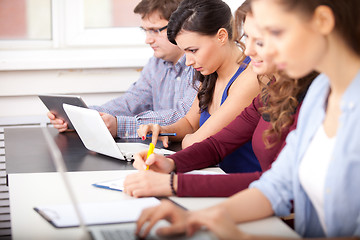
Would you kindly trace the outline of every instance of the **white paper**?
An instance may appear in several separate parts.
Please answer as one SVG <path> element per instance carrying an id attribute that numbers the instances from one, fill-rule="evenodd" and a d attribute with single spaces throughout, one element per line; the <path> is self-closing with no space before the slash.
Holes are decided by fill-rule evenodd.
<path id="1" fill-rule="evenodd" d="M 113 180 L 101 182 L 95 183 L 94 182 L 93 186 L 107 189 L 114 190 L 123 191 L 124 189 L 124 181 L 126 177 L 126 176 Z"/>
<path id="2" fill-rule="evenodd" d="M 142 210 L 146 208 L 158 205 L 160 201 L 153 197 L 148 198 L 144 198 L 123 200 L 110 202 L 90 203 L 83 203 L 79 204 L 80 211 L 86 225 L 132 222 L 136 221 L 140 215 Z M 46 205 L 35 207 L 39 210 L 38 212 L 57 227 L 73 227 L 79 225 L 78 217 L 72 204 L 60 204 L 56 205 Z"/>

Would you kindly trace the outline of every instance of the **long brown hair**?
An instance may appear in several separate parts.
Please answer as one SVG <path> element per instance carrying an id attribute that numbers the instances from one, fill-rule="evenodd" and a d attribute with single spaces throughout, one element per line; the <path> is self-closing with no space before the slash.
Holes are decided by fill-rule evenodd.
<path id="1" fill-rule="evenodd" d="M 258 75 L 258 80 L 262 87 L 260 95 L 263 107 L 260 109 L 263 119 L 270 122 L 271 127 L 263 132 L 263 140 L 267 148 L 270 148 L 277 144 L 281 139 L 283 131 L 291 126 L 294 121 L 294 114 L 309 86 L 318 74 L 317 72 L 313 72 L 302 78 L 296 79 L 290 78 L 283 73 L 278 73 L 279 78 L 275 80 L 273 75 Z M 235 12 L 234 40 L 241 44 L 242 44 L 241 40 L 244 36 L 243 27 L 247 14 L 251 12 L 250 0 L 246 0 Z M 270 80 L 268 84 L 264 83 Z"/>
<path id="2" fill-rule="evenodd" d="M 215 36 L 220 28 L 224 28 L 228 33 L 229 39 L 233 38 L 232 32 L 233 28 L 233 23 L 231 9 L 227 4 L 220 0 L 183 0 L 176 11 L 171 16 L 168 24 L 168 28 L 167 32 L 169 41 L 176 45 L 175 37 L 183 30 L 196 32 L 202 35 Z M 216 72 L 205 76 L 198 72 L 195 72 L 193 84 L 198 92 L 197 96 L 199 100 L 199 104 L 200 112 L 204 111 L 211 103 L 212 101 L 216 81 L 218 77 Z M 243 54 L 238 61 L 240 63 L 245 59 L 245 55 Z M 201 83 L 199 88 L 199 82 Z"/>

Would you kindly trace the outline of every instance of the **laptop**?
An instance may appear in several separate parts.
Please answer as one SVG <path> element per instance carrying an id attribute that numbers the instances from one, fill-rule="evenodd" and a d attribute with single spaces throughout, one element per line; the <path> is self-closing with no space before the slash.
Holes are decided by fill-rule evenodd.
<path id="1" fill-rule="evenodd" d="M 54 140 L 46 127 L 42 128 L 45 139 L 52 157 L 53 161 L 58 173 L 60 174 L 66 190 L 70 198 L 75 214 L 78 219 L 80 228 L 83 230 L 87 239 L 100 240 L 127 240 L 138 239 L 135 235 L 136 223 L 128 223 L 113 225 L 106 225 L 90 226 L 86 225 L 82 211 L 80 209 L 80 205 L 77 199 L 68 177 L 66 174 L 67 171 L 65 163 L 61 153 Z M 182 240 L 186 239 L 201 240 L 208 240 L 217 239 L 213 234 L 207 231 L 201 230 L 196 233 L 190 238 L 184 235 L 180 236 L 175 236 L 167 238 L 156 236 L 156 229 L 162 226 L 166 226 L 170 224 L 167 221 L 161 220 L 154 226 L 149 235 L 146 239 L 165 239 Z"/>
<path id="2" fill-rule="evenodd" d="M 72 124 L 77 132 L 79 136 L 86 148 L 92 151 L 119 159 L 123 160 L 132 161 L 135 153 L 145 150 L 149 148 L 147 144 L 139 143 L 116 143 L 114 139 L 105 124 L 98 111 L 91 109 L 75 106 L 67 104 L 63 104 L 63 107 Z M 169 155 L 175 153 L 175 152 L 165 149 L 155 148 L 154 152 L 160 154 L 165 155 Z"/>

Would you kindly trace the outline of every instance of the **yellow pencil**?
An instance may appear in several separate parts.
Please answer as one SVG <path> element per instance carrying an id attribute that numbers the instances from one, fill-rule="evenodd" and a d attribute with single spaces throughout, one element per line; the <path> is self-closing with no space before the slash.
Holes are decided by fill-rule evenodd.
<path id="1" fill-rule="evenodd" d="M 147 158 L 145 159 L 148 159 L 151 154 L 152 154 L 154 150 L 154 146 L 151 142 L 149 145 L 149 149 L 147 154 Z M 146 168 L 146 170 L 149 170 L 149 165 L 147 165 Z"/>

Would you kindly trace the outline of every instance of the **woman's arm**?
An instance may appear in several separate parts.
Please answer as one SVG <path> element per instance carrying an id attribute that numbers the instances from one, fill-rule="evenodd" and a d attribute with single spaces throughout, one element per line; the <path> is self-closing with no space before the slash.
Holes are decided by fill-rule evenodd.
<path id="1" fill-rule="evenodd" d="M 181 141 L 185 136 L 187 134 L 195 132 L 199 127 L 200 114 L 199 111 L 199 101 L 197 97 L 196 97 L 188 113 L 181 119 L 175 123 L 167 126 L 162 127 L 164 132 L 174 132 L 178 135 L 175 137 L 170 138 L 170 140 L 174 140 Z"/>
<path id="2" fill-rule="evenodd" d="M 211 113 L 210 117 L 195 133 L 189 134 L 185 136 L 182 143 L 182 147 L 185 148 L 197 142 L 200 142 L 208 137 L 213 135 L 218 132 L 226 126 L 247 107 L 260 91 L 260 88 L 258 83 L 257 76 L 250 68 L 247 68 L 234 82 L 229 89 L 228 96 L 224 103 L 215 112 Z"/>
<path id="3" fill-rule="evenodd" d="M 168 157 L 175 161 L 176 168 L 177 172 L 185 172 L 206 167 L 217 164 L 226 156 L 247 142 L 251 139 L 258 124 L 261 118 L 258 108 L 261 107 L 260 102 L 260 97 L 258 95 L 248 107 L 227 126 L 214 135 L 206 139 L 176 153 Z"/>
<path id="4" fill-rule="evenodd" d="M 262 172 L 253 172 L 249 173 L 241 173 L 208 175 L 194 174 L 187 174 L 179 173 L 174 180 L 177 180 L 177 184 L 173 186 L 176 187 L 177 196 L 182 197 L 228 197 L 244 189 L 248 188 L 249 184 L 254 181 L 260 178 Z"/>
<path id="5" fill-rule="evenodd" d="M 229 215 L 234 222 L 238 223 L 256 220 L 265 218 L 274 215 L 274 211 L 273 210 L 270 202 L 262 192 L 256 188 L 251 188 L 242 191 L 228 198 L 224 201 L 214 207 L 215 208 L 223 208 Z"/>
<path id="6" fill-rule="evenodd" d="M 222 130 L 213 136 L 201 142 L 195 144 L 172 155 L 167 158 L 153 154 L 146 160 L 151 170 L 158 172 L 158 173 L 147 171 L 144 173 L 137 173 L 127 177 L 128 180 L 133 179 L 133 181 L 127 181 L 126 184 L 129 194 L 135 191 L 137 197 L 146 196 L 150 196 L 155 193 L 159 196 L 166 196 L 171 195 L 169 183 L 169 175 L 165 176 L 163 173 L 168 173 L 175 169 L 179 173 L 207 167 L 218 163 L 228 154 L 252 138 L 253 134 L 261 119 L 261 115 L 257 110 L 261 107 L 259 95 L 235 120 Z M 194 191 L 198 194 L 209 194 L 209 185 L 203 182 L 202 186 L 206 186 L 200 191 L 201 188 L 198 184 L 194 185 L 186 180 L 197 176 L 184 175 L 187 184 L 181 180 L 182 175 L 179 175 L 179 182 L 176 174 L 174 180 L 174 187 L 177 191 L 179 183 L 179 196 L 185 195 L 190 196 Z M 253 181 L 259 177 L 260 173 L 244 174 L 236 180 L 241 180 L 241 184 L 233 189 L 241 190 L 248 186 L 249 182 Z M 146 150 L 142 155 L 136 154 L 135 157 L 134 167 L 141 170 L 145 168 Z M 218 191 L 214 189 L 213 194 L 230 195 L 228 191 L 232 191 L 232 184 Z M 260 163 L 263 169 L 268 169 L 268 163 L 264 160 L 264 164 Z M 216 181 L 218 177 L 224 176 L 209 176 L 211 180 Z M 224 181 L 229 182 L 233 175 L 227 177 Z M 157 180 L 152 182 L 152 178 Z M 183 187 L 188 188 L 184 191 Z M 142 182 L 148 185 L 140 184 Z M 191 192 L 189 195 L 185 192 Z"/>
<path id="7" fill-rule="evenodd" d="M 221 239 L 225 239 L 225 235 L 222 235 L 223 232 L 228 237 L 230 237 L 228 230 L 222 232 L 223 228 L 229 229 L 229 224 L 217 224 L 211 225 L 210 223 L 213 219 L 215 212 L 225 212 L 226 220 L 227 223 L 237 223 L 259 219 L 261 219 L 273 215 L 273 212 L 270 203 L 260 191 L 256 189 L 248 189 L 237 194 L 221 203 L 209 208 L 203 210 L 191 212 L 187 212 L 169 201 L 163 200 L 160 205 L 144 210 L 138 220 L 136 233 L 140 236 L 141 229 L 144 227 L 145 223 L 149 223 L 144 230 L 142 235 L 144 238 L 159 219 L 166 219 L 170 222 L 170 226 L 160 228 L 157 232 L 160 236 L 165 236 L 187 232 L 190 235 L 201 227 L 205 225 Z M 233 231 L 236 229 L 235 228 L 231 228 L 233 234 L 237 235 L 242 232 Z M 209 216 L 205 218 L 201 216 Z"/>
<path id="8" fill-rule="evenodd" d="M 218 239 L 222 240 L 243 239 L 263 239 L 267 240 L 282 239 L 290 239 L 277 236 L 256 235 L 244 233 L 237 227 L 237 223 L 250 221 L 265 218 L 273 215 L 270 203 L 264 195 L 258 189 L 249 189 L 239 193 L 219 204 L 212 207 L 197 211 L 187 211 L 167 200 L 162 200 L 161 205 L 146 209 L 142 212 L 137 222 L 136 235 L 144 237 L 149 233 L 151 228 L 161 219 L 169 220 L 170 226 L 157 228 L 157 234 L 160 236 L 169 236 L 186 233 L 188 237 L 204 226 L 210 231 L 214 233 Z M 339 238 L 331 238 L 335 240 L 350 239 L 360 239 L 356 237 L 337 237 Z M 317 238 L 318 240 L 327 238 Z"/>
<path id="9" fill-rule="evenodd" d="M 182 141 L 184 137 L 187 134 L 195 132 L 199 127 L 199 122 L 200 118 L 199 107 L 198 108 L 199 103 L 198 98 L 195 98 L 190 109 L 186 115 L 182 118 L 176 122 L 170 125 L 165 126 L 161 126 L 158 124 L 154 124 L 140 125 L 137 131 L 139 137 L 145 140 L 148 133 L 152 133 L 152 144 L 156 145 L 160 133 L 176 133 L 176 136 L 172 137 L 160 137 L 163 143 L 163 146 L 166 147 L 168 146 L 168 140 L 175 141 Z"/>

